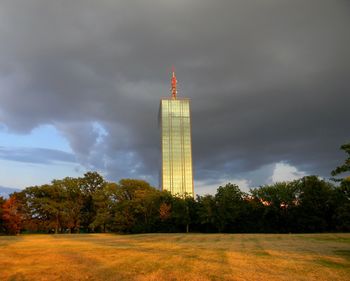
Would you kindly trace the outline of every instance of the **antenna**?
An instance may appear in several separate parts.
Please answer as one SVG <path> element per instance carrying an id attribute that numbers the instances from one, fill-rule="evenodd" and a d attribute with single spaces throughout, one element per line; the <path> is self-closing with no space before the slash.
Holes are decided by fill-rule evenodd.
<path id="1" fill-rule="evenodd" d="M 173 99 L 176 99 L 177 95 L 177 81 L 175 73 L 175 71 L 174 67 L 172 67 L 172 71 L 171 86 L 171 94 Z"/>

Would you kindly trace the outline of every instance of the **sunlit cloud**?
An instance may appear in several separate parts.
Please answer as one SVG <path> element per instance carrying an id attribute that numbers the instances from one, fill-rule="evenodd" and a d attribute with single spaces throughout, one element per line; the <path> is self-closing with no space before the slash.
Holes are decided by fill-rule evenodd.
<path id="1" fill-rule="evenodd" d="M 281 162 L 278 163 L 276 163 L 273 173 L 270 179 L 273 183 L 285 181 L 290 181 L 298 179 L 307 175 L 304 171 L 300 171 L 295 167 L 287 163 Z"/>

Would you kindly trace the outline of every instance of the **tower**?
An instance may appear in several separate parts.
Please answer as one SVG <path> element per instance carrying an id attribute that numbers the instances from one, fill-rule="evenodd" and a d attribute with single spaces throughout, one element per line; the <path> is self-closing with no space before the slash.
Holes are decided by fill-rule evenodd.
<path id="1" fill-rule="evenodd" d="M 160 102 L 160 115 L 161 137 L 162 164 L 161 175 L 161 184 L 162 190 L 166 190 L 171 192 L 171 194 L 179 196 L 187 195 L 194 196 L 192 157 L 191 125 L 190 100 L 186 98 L 177 98 L 177 82 L 175 73 L 173 70 L 171 81 L 171 97 L 167 98 L 162 98 Z"/>

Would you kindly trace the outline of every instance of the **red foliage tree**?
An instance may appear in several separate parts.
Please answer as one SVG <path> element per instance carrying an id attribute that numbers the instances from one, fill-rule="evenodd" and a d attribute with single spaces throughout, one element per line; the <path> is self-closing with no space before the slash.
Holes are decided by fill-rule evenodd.
<path id="1" fill-rule="evenodd" d="M 23 216 L 20 210 L 19 202 L 17 201 L 15 196 L 11 196 L 10 198 L 6 200 L 2 207 L 2 217 L 6 231 L 8 234 L 15 235 L 19 233 L 21 229 L 23 220 Z"/>
<path id="2" fill-rule="evenodd" d="M 170 218 L 171 214 L 171 205 L 165 203 L 161 203 L 159 210 L 160 219 L 163 221 L 168 220 L 166 219 Z"/>

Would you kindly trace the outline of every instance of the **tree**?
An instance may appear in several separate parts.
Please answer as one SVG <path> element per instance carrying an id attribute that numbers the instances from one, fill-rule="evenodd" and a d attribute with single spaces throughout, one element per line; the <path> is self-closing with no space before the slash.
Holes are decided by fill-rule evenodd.
<path id="1" fill-rule="evenodd" d="M 295 214 L 295 218 L 296 224 L 295 229 L 300 232 L 317 232 L 330 231 L 332 228 L 332 218 L 334 214 L 336 206 L 336 202 L 334 202 L 333 198 L 335 187 L 330 183 L 320 179 L 316 176 L 307 176 L 290 183 L 298 189 L 297 202 L 297 206 Z"/>
<path id="2" fill-rule="evenodd" d="M 159 220 L 159 197 L 161 193 L 146 182 L 142 180 L 128 179 L 121 179 L 119 183 L 116 194 L 116 200 L 114 220 L 115 230 L 123 232 L 147 232 L 151 231 L 153 223 L 157 220 Z"/>
<path id="3" fill-rule="evenodd" d="M 264 205 L 262 217 L 264 223 L 263 226 L 265 231 L 282 232 L 290 232 L 293 224 L 293 209 L 296 205 L 297 201 L 297 187 L 287 182 L 278 182 L 271 185 L 266 185 L 256 189 L 253 189 L 250 191 L 253 197 Z"/>
<path id="4" fill-rule="evenodd" d="M 6 232 L 5 225 L 3 218 L 3 206 L 6 201 L 3 197 L 0 196 L 0 234 Z"/>
<path id="5" fill-rule="evenodd" d="M 189 202 L 190 204 L 190 197 L 188 201 L 186 197 L 183 198 L 175 196 L 173 197 L 172 206 L 172 219 L 177 227 L 178 231 L 184 231 L 189 232 L 189 226 L 191 222 L 190 209 Z"/>
<path id="6" fill-rule="evenodd" d="M 343 164 L 335 168 L 331 173 L 332 176 L 335 176 L 341 174 L 341 173 L 350 172 L 350 143 L 348 143 L 341 146 L 340 149 L 345 151 L 348 155 L 348 157 Z M 335 179 L 333 180 L 339 181 L 343 182 L 342 183 L 350 185 L 350 176 L 348 176 L 342 179 Z"/>
<path id="7" fill-rule="evenodd" d="M 165 221 L 168 220 L 171 216 L 171 205 L 164 202 L 163 201 L 160 205 L 159 210 L 159 216 L 161 220 L 161 221 Z"/>
<path id="8" fill-rule="evenodd" d="M 265 221 L 265 214 L 267 206 L 266 206 L 257 198 L 251 195 L 247 195 L 244 199 L 245 203 L 244 208 L 240 217 L 241 222 L 241 228 L 242 232 L 267 232 L 267 224 Z M 273 229 L 269 225 L 268 228 Z"/>
<path id="9" fill-rule="evenodd" d="M 40 186 L 35 186 L 27 188 L 23 191 L 26 195 L 26 201 L 30 214 L 32 220 L 36 220 L 40 225 L 41 230 L 52 231 L 53 229 L 55 233 L 64 231 L 66 227 L 65 222 L 68 213 L 67 209 L 67 205 L 69 201 L 67 197 L 67 193 L 62 187 L 62 182 L 54 180 L 52 184 L 47 184 Z"/>
<path id="10" fill-rule="evenodd" d="M 95 231 L 93 222 L 95 221 L 97 213 L 96 206 L 93 198 L 95 193 L 100 191 L 105 187 L 106 183 L 101 175 L 96 172 L 86 172 L 83 178 L 80 178 L 80 186 L 83 196 L 83 203 L 80 214 L 81 221 L 81 225 L 85 231 L 91 232 Z"/>
<path id="11" fill-rule="evenodd" d="M 335 190 L 333 198 L 334 205 L 336 206 L 336 209 L 332 218 L 334 222 L 334 228 L 338 231 L 350 231 L 350 185 L 342 183 L 341 185 L 335 188 Z"/>
<path id="12" fill-rule="evenodd" d="M 69 233 L 79 232 L 80 224 L 80 212 L 82 208 L 83 204 L 83 195 L 80 186 L 82 181 L 78 178 L 67 177 L 61 180 L 53 180 L 52 185 L 59 190 L 59 196 L 65 200 L 61 201 L 59 197 L 57 200 L 61 202 L 61 208 L 62 206 L 61 215 L 61 225 L 64 230 L 68 230 Z"/>
<path id="13" fill-rule="evenodd" d="M 241 226 L 238 224 L 244 202 L 244 193 L 240 191 L 239 187 L 234 184 L 229 183 L 224 186 L 220 186 L 217 190 L 217 192 L 215 195 L 215 222 L 217 229 L 221 232 L 232 232 L 237 231 Z"/>
<path id="14" fill-rule="evenodd" d="M 153 228 L 152 226 L 153 231 L 158 232 L 170 232 L 177 231 L 177 227 L 174 223 L 173 218 L 173 202 L 174 198 L 169 191 L 164 190 L 157 193 L 157 197 L 155 198 L 156 206 L 158 206 L 158 212 L 154 212 L 153 223 Z"/>
<path id="15" fill-rule="evenodd" d="M 118 185 L 114 183 L 106 183 L 103 188 L 96 191 L 93 196 L 93 201 L 95 206 L 96 214 L 94 221 L 89 225 L 95 230 L 99 229 L 100 231 L 105 232 L 112 227 L 113 214 L 113 210 L 116 203 L 116 198 Z"/>
<path id="16" fill-rule="evenodd" d="M 89 172 L 85 173 L 83 178 L 81 178 L 81 186 L 82 190 L 86 193 L 91 194 L 95 193 L 97 190 L 101 190 L 105 185 L 106 183 L 102 176 L 99 173 L 95 172 Z"/>
<path id="17" fill-rule="evenodd" d="M 19 202 L 17 201 L 15 196 L 11 196 L 10 198 L 6 200 L 2 207 L 2 218 L 4 222 L 4 226 L 6 230 L 6 233 L 13 235 L 15 235 L 19 234 L 22 226 L 23 219 L 23 215 L 20 210 Z"/>
<path id="18" fill-rule="evenodd" d="M 215 223 L 215 198 L 211 195 L 206 195 L 202 196 L 197 196 L 197 201 L 198 209 L 197 207 L 198 222 L 200 226 L 200 229 L 205 232 L 213 232 L 216 230 Z"/>

